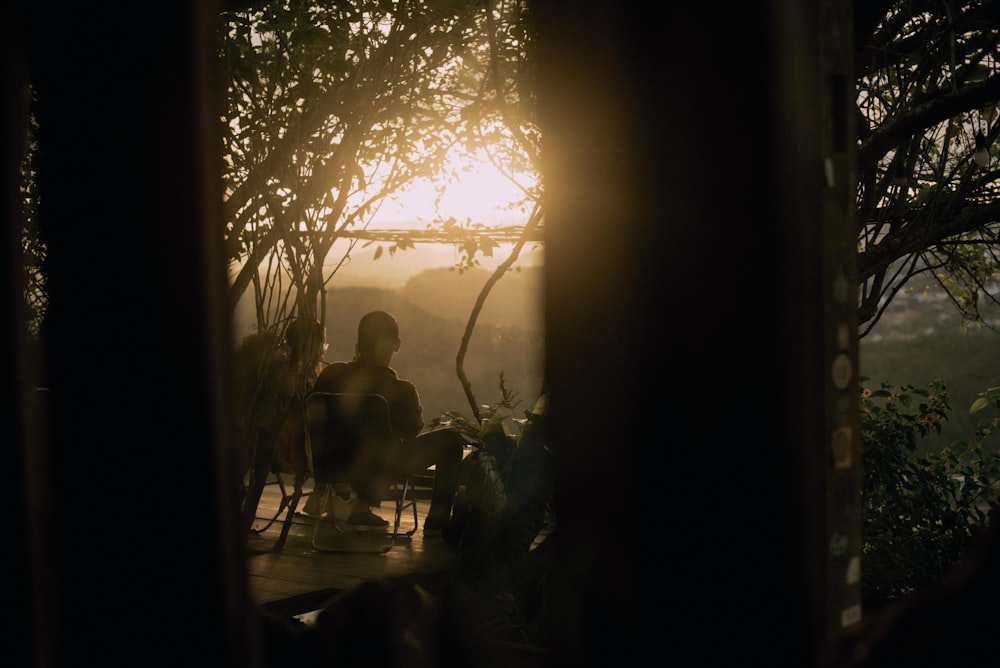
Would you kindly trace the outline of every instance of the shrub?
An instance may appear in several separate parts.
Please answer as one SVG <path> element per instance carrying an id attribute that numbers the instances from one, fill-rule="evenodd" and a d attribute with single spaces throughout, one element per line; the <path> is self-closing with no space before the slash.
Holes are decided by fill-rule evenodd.
<path id="1" fill-rule="evenodd" d="M 862 504 L 862 597 L 866 610 L 878 609 L 897 598 L 936 582 L 960 561 L 983 528 L 996 497 L 997 482 L 1000 477 L 1000 454 L 984 452 L 984 441 L 989 432 L 987 419 L 968 442 L 956 441 L 948 447 L 923 454 L 917 452 L 918 439 L 939 432 L 951 409 L 944 381 L 934 381 L 924 389 L 905 384 L 896 387 L 884 381 L 877 390 L 862 388 L 861 411 L 863 499 Z"/>

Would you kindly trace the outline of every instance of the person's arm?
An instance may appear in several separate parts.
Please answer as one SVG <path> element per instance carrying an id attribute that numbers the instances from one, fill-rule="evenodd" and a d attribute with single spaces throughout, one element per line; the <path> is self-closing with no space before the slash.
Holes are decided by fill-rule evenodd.
<path id="1" fill-rule="evenodd" d="M 393 399 L 391 407 L 391 418 L 394 430 L 404 439 L 413 437 L 423 428 L 422 409 L 415 386 L 408 381 L 398 380 L 396 395 Z"/>

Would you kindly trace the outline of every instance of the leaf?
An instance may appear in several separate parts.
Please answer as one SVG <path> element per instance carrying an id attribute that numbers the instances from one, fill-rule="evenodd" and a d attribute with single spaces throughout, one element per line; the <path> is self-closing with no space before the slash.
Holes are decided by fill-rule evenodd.
<path id="1" fill-rule="evenodd" d="M 984 397 L 978 397 L 972 404 L 969 410 L 969 414 L 973 414 L 982 410 L 989 405 L 989 401 Z"/>

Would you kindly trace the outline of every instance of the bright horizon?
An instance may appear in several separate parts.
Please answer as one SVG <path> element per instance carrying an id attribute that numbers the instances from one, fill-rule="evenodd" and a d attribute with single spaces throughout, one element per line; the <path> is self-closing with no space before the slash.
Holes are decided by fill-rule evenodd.
<path id="1" fill-rule="evenodd" d="M 453 217 L 461 224 L 468 222 L 498 227 L 525 223 L 530 212 L 510 207 L 511 202 L 523 200 L 523 192 L 491 163 L 484 158 L 464 168 L 454 167 L 459 179 L 449 184 L 435 208 L 435 183 L 428 179 L 421 179 L 403 191 L 387 199 L 368 225 L 368 230 L 393 229 L 424 229 L 435 221 Z M 460 260 L 460 252 L 451 244 L 419 243 L 414 248 L 392 254 L 384 252 L 378 260 L 374 259 L 377 242 L 367 247 L 360 243 L 355 246 L 350 264 L 341 268 L 331 284 L 340 286 L 367 285 L 382 287 L 399 287 L 415 274 L 427 269 L 455 266 Z M 481 267 L 491 271 L 509 256 L 512 244 L 501 244 L 492 257 L 477 256 Z M 537 266 L 542 264 L 542 249 L 528 244 L 516 262 L 522 266 Z M 340 258 L 349 241 L 337 241 L 329 257 L 335 260 Z M 516 176 L 523 185 L 533 185 L 532 178 L 524 173 Z"/>
<path id="2" fill-rule="evenodd" d="M 391 256 L 385 252 L 378 260 L 374 259 L 375 249 L 374 245 L 363 249 L 360 245 L 353 250 L 351 262 L 340 269 L 331 283 L 331 287 L 363 286 L 382 287 L 401 287 L 411 277 L 427 269 L 455 266 L 459 261 L 459 252 L 452 246 L 447 244 L 425 243 Z M 512 244 L 501 244 L 492 257 L 476 256 L 482 268 L 490 272 L 508 258 Z M 527 245 L 522 251 L 516 264 L 523 267 L 543 265 L 543 249 Z M 331 258 L 337 258 L 345 242 L 337 241 L 331 254 Z"/>
<path id="3" fill-rule="evenodd" d="M 510 205 L 523 199 L 524 193 L 491 163 L 484 158 L 464 168 L 456 164 L 452 169 L 459 177 L 448 185 L 435 208 L 435 199 L 438 195 L 433 181 L 426 179 L 419 180 L 406 189 L 386 199 L 367 227 L 368 231 L 387 230 L 423 230 L 436 221 L 453 217 L 461 224 L 471 223 L 497 227 L 525 224 L 530 212 Z M 330 283 L 331 287 L 365 286 L 389 288 L 400 288 L 413 276 L 427 269 L 456 266 L 461 261 L 461 253 L 454 245 L 439 243 L 417 243 L 413 248 L 389 254 L 388 243 L 356 241 L 350 262 L 340 268 Z M 504 243 L 494 250 L 493 257 L 475 256 L 481 268 L 491 271 L 508 258 L 513 244 Z M 528 244 L 523 249 L 516 264 L 522 266 L 539 266 L 543 264 L 543 250 L 539 244 Z M 335 242 L 327 258 L 325 272 L 327 277 L 352 242 L 341 238 Z M 519 182 L 527 186 L 533 185 L 533 179 L 527 174 L 518 174 Z M 374 259 L 378 246 L 384 247 L 379 259 Z"/>
<path id="4" fill-rule="evenodd" d="M 483 159 L 460 172 L 456 182 L 446 184 L 446 189 L 435 209 L 435 183 L 427 179 L 421 179 L 403 191 L 388 198 L 374 218 L 369 228 L 396 227 L 414 225 L 420 229 L 434 220 L 453 217 L 462 223 L 471 218 L 473 222 L 489 225 L 505 225 L 523 221 L 529 213 L 509 209 L 510 203 L 523 199 L 523 191 L 491 163 Z M 517 177 L 520 183 L 530 184 L 530 176 L 520 173 Z"/>

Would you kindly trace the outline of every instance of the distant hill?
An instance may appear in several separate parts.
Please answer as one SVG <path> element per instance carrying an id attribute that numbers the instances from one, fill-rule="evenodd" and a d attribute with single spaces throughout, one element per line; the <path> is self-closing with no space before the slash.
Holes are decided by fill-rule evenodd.
<path id="1" fill-rule="evenodd" d="M 329 289 L 326 302 L 327 362 L 353 359 L 358 320 L 370 310 L 386 310 L 400 322 L 402 345 L 392 364 L 400 376 L 414 382 L 420 394 L 426 422 L 446 411 L 456 410 L 471 417 L 471 410 L 457 375 L 456 358 L 472 305 L 488 273 L 483 269 L 460 274 L 443 269 L 423 272 L 400 289 L 369 287 L 346 287 Z M 544 347 L 544 336 L 541 325 L 540 290 L 532 287 L 540 277 L 540 270 L 532 269 L 521 274 L 511 273 L 498 283 L 481 318 L 477 321 L 463 367 L 479 404 L 493 404 L 500 399 L 499 386 L 501 372 L 508 388 L 515 390 L 522 399 L 524 411 L 531 407 L 541 390 Z M 237 313 L 234 324 L 237 341 L 252 332 L 252 306 L 243 303 Z"/>
<path id="2" fill-rule="evenodd" d="M 438 268 L 423 271 L 409 279 L 400 291 L 405 298 L 431 313 L 446 317 L 467 320 L 480 293 L 492 273 L 484 269 L 477 268 L 460 273 L 453 268 Z M 526 267 L 520 270 L 508 271 L 492 287 L 478 321 L 504 326 L 513 326 L 532 331 L 541 331 L 543 308 L 543 270 L 538 267 Z"/>

